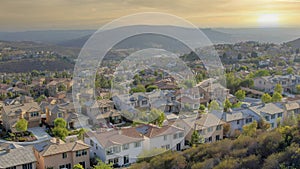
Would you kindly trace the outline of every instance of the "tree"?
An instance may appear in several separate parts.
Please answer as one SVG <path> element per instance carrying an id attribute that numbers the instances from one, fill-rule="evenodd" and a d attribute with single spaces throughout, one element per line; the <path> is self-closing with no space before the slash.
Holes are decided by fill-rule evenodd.
<path id="1" fill-rule="evenodd" d="M 205 105 L 201 104 L 200 105 L 199 109 L 202 113 L 206 108 Z"/>
<path id="2" fill-rule="evenodd" d="M 63 84 L 60 84 L 58 87 L 58 91 L 67 91 L 67 87 Z"/>
<path id="3" fill-rule="evenodd" d="M 146 92 L 146 90 L 144 86 L 145 85 L 140 84 L 138 85 L 137 86 L 137 87 L 131 89 L 130 92 L 131 93 L 145 92 Z"/>
<path id="4" fill-rule="evenodd" d="M 267 93 L 266 93 L 262 95 L 261 99 L 263 103 L 268 103 L 272 102 L 272 97 Z"/>
<path id="5" fill-rule="evenodd" d="M 17 121 L 16 126 L 16 130 L 19 131 L 27 131 L 28 123 L 25 119 L 21 119 Z"/>
<path id="6" fill-rule="evenodd" d="M 194 130 L 191 136 L 191 144 L 192 146 L 199 143 L 200 139 L 199 133 L 195 130 Z"/>
<path id="7" fill-rule="evenodd" d="M 98 158 L 97 160 L 97 164 L 93 166 L 93 169 L 112 169 L 112 164 L 106 164 L 100 160 Z"/>
<path id="8" fill-rule="evenodd" d="M 62 118 L 58 118 L 54 120 L 54 125 L 55 127 L 66 128 L 67 125 L 66 121 Z"/>
<path id="9" fill-rule="evenodd" d="M 294 70 L 293 72 L 293 68 L 289 67 L 287 69 L 287 74 L 293 74 Z"/>
<path id="10" fill-rule="evenodd" d="M 282 95 L 280 93 L 276 92 L 272 95 L 272 102 L 281 102 L 282 99 Z"/>
<path id="11" fill-rule="evenodd" d="M 281 86 L 278 82 L 278 85 L 277 83 L 274 89 L 274 92 L 279 92 L 277 93 L 282 94 L 283 90 L 282 85 Z"/>
<path id="12" fill-rule="evenodd" d="M 66 128 L 58 127 L 54 127 L 52 130 L 52 132 L 54 136 L 59 138 L 63 140 L 65 139 L 69 132 Z"/>
<path id="13" fill-rule="evenodd" d="M 154 90 L 158 89 L 158 86 L 154 85 L 149 85 L 146 89 L 147 92 L 150 92 Z"/>
<path id="14" fill-rule="evenodd" d="M 300 85 L 297 85 L 296 88 L 296 89 L 299 94 L 300 90 Z"/>
<path id="15" fill-rule="evenodd" d="M 241 101 L 245 99 L 246 92 L 242 90 L 237 90 L 239 91 L 235 92 L 235 95 L 237 99 Z"/>
<path id="16" fill-rule="evenodd" d="M 241 53 L 239 53 L 237 58 L 239 59 L 239 60 L 243 58 Z"/>
<path id="17" fill-rule="evenodd" d="M 212 100 L 208 106 L 208 108 L 210 111 L 215 110 L 220 110 L 219 103 L 215 100 L 213 100 L 213 102 Z"/>
<path id="18" fill-rule="evenodd" d="M 254 136 L 256 132 L 257 127 L 258 125 L 256 121 L 252 122 L 252 123 L 248 125 L 244 125 L 243 128 L 243 135 L 250 136 Z"/>
<path id="19" fill-rule="evenodd" d="M 84 169 L 82 165 L 81 164 L 78 164 L 74 165 L 73 169 Z"/>
<path id="20" fill-rule="evenodd" d="M 232 103 L 228 100 L 230 99 L 226 99 L 224 102 L 224 111 L 226 112 L 230 111 L 228 110 L 232 107 Z"/>

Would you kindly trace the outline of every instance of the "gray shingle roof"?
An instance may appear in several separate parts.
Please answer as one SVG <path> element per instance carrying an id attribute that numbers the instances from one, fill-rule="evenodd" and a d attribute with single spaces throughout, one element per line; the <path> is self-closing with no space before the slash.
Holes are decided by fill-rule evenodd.
<path id="1" fill-rule="evenodd" d="M 5 152 L 0 154 L 0 168 L 6 168 L 14 166 L 16 166 L 29 163 L 36 162 L 36 159 L 33 152 L 32 146 L 26 146 L 28 147 L 23 147 L 15 149 L 11 149 L 9 153 L 7 153 Z"/>

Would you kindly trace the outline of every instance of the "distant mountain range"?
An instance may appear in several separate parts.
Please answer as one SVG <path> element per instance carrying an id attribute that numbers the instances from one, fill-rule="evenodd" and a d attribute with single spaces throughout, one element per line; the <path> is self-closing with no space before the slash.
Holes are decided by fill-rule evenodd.
<path id="1" fill-rule="evenodd" d="M 244 41 L 253 41 L 275 43 L 281 43 L 291 41 L 296 39 L 300 37 L 300 28 L 231 28 L 215 28 L 213 29 L 199 29 L 214 43 L 234 43 Z M 82 47 L 83 45 L 96 30 L 52 30 L 50 31 L 38 31 L 16 32 L 0 32 L 0 40 L 9 41 L 30 41 L 60 45 L 67 47 Z M 170 31 L 171 31 L 177 27 L 167 26 Z M 166 26 L 152 26 L 158 29 Z M 187 30 L 190 28 L 182 28 Z M 116 29 L 122 29 L 121 27 Z M 134 40 L 140 40 L 139 38 Z"/>

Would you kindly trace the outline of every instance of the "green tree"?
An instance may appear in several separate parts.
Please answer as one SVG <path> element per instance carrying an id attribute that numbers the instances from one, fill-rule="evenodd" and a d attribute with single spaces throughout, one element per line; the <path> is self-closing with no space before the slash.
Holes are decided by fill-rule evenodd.
<path id="1" fill-rule="evenodd" d="M 280 93 L 276 92 L 272 95 L 272 102 L 281 102 L 282 99 L 282 95 Z"/>
<path id="2" fill-rule="evenodd" d="M 228 110 L 232 107 L 232 103 L 228 100 L 230 99 L 225 99 L 224 104 L 224 111 L 226 112 L 230 111 Z"/>
<path id="3" fill-rule="evenodd" d="M 54 125 L 55 127 L 66 128 L 67 125 L 66 121 L 62 118 L 58 118 L 54 120 Z"/>
<path id="4" fill-rule="evenodd" d="M 194 130 L 191 136 L 191 145 L 193 146 L 199 143 L 200 142 L 200 138 L 199 133 L 195 130 Z"/>
<path id="5" fill-rule="evenodd" d="M 220 108 L 219 103 L 215 100 L 213 100 L 213 102 L 212 100 L 208 106 L 208 108 L 210 111 L 215 110 L 220 110 Z"/>
<path id="6" fill-rule="evenodd" d="M 131 89 L 130 92 L 131 93 L 146 92 L 146 87 L 145 89 L 144 85 L 140 84 L 138 85 L 134 88 Z"/>
<path id="7" fill-rule="evenodd" d="M 17 131 L 27 131 L 28 123 L 25 119 L 21 119 L 17 121 L 16 126 L 15 126 Z"/>
<path id="8" fill-rule="evenodd" d="M 266 93 L 262 95 L 261 99 L 263 103 L 268 103 L 272 102 L 272 97 L 267 93 Z"/>
<path id="9" fill-rule="evenodd" d="M 293 74 L 294 70 L 293 72 L 293 68 L 289 67 L 287 69 L 287 74 Z"/>
<path id="10" fill-rule="evenodd" d="M 283 91 L 282 84 L 281 86 L 278 82 L 278 85 L 277 83 L 274 89 L 274 92 L 277 92 L 281 94 Z"/>
<path id="11" fill-rule="evenodd" d="M 245 99 L 246 93 L 246 92 L 242 90 L 237 90 L 239 91 L 235 92 L 235 95 L 237 99 L 241 101 Z"/>
<path id="12" fill-rule="evenodd" d="M 58 91 L 67 91 L 67 87 L 63 84 L 60 84 L 58 87 Z"/>
<path id="13" fill-rule="evenodd" d="M 296 89 L 299 94 L 300 90 L 300 85 L 297 85 L 296 88 Z"/>
<path id="14" fill-rule="evenodd" d="M 69 131 L 65 128 L 59 127 L 54 127 L 52 130 L 52 132 L 54 136 L 59 138 L 63 140 L 67 137 L 65 136 L 68 136 Z"/>
<path id="15" fill-rule="evenodd" d="M 243 131 L 242 134 L 248 136 L 253 136 L 257 133 L 256 132 L 258 125 L 256 121 L 252 122 L 252 123 L 248 125 L 244 125 L 243 127 Z"/>
<path id="16" fill-rule="evenodd" d="M 113 169 L 112 166 L 112 164 L 106 164 L 100 160 L 98 158 L 97 160 L 97 164 L 93 166 L 93 169 Z"/>
<path id="17" fill-rule="evenodd" d="M 78 164 L 74 165 L 73 169 L 84 169 L 82 165 Z"/>
<path id="18" fill-rule="evenodd" d="M 148 92 L 152 92 L 154 90 L 158 89 L 158 86 L 154 85 L 149 85 L 148 87 L 147 85 L 146 91 Z"/>

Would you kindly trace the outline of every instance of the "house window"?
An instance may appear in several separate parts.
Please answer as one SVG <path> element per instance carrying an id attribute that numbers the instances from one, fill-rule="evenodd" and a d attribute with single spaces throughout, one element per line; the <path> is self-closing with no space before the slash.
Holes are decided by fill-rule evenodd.
<path id="1" fill-rule="evenodd" d="M 57 118 L 62 118 L 63 117 L 63 113 L 59 112 L 57 116 L 59 117 Z"/>
<path id="2" fill-rule="evenodd" d="M 143 100 L 142 103 L 142 105 L 147 105 L 147 100 Z"/>
<path id="3" fill-rule="evenodd" d="M 32 169 L 32 163 L 27 163 L 29 164 L 24 164 L 22 165 L 22 169 Z"/>
<path id="4" fill-rule="evenodd" d="M 275 114 L 273 115 L 271 115 L 271 119 L 275 119 Z"/>
<path id="5" fill-rule="evenodd" d="M 65 159 L 63 158 L 67 158 L 67 153 L 66 152 L 62 154 L 62 158 Z"/>
<path id="6" fill-rule="evenodd" d="M 59 169 L 67 169 L 65 168 L 70 169 L 71 169 L 71 164 L 69 162 L 68 164 L 62 165 L 59 166 Z"/>
<path id="7" fill-rule="evenodd" d="M 251 123 L 252 122 L 252 118 L 247 118 L 246 121 L 246 123 Z"/>
<path id="8" fill-rule="evenodd" d="M 213 128 L 214 127 L 209 127 L 207 130 L 207 132 L 212 132 Z"/>
<path id="9" fill-rule="evenodd" d="M 217 141 L 220 140 L 220 135 L 216 135 L 216 139 Z"/>
<path id="10" fill-rule="evenodd" d="M 162 146 L 160 147 L 167 150 L 170 149 L 170 145 L 168 143 L 167 145 Z"/>
<path id="11" fill-rule="evenodd" d="M 98 150 L 98 145 L 96 143 L 96 150 Z"/>
<path id="12" fill-rule="evenodd" d="M 178 138 L 178 134 L 176 132 L 173 136 L 173 139 L 177 139 Z"/>
<path id="13" fill-rule="evenodd" d="M 265 116 L 266 121 L 270 121 L 270 117 L 269 116 Z"/>
<path id="14" fill-rule="evenodd" d="M 90 140 L 90 144 L 93 148 L 94 144 L 93 140 Z"/>
<path id="15" fill-rule="evenodd" d="M 184 133 L 182 132 L 179 133 L 179 138 L 180 138 L 184 137 Z"/>
<path id="16" fill-rule="evenodd" d="M 216 128 L 216 130 L 221 130 L 222 128 L 221 124 L 220 126 L 219 124 Z"/>
<path id="17" fill-rule="evenodd" d="M 278 113 L 277 117 L 278 115 L 278 118 L 282 117 L 282 113 Z"/>
<path id="18" fill-rule="evenodd" d="M 208 141 L 211 142 L 212 142 L 212 137 L 209 137 Z"/>
<path id="19" fill-rule="evenodd" d="M 115 164 L 119 162 L 119 158 L 114 158 L 113 163 Z"/>
<path id="20" fill-rule="evenodd" d="M 167 135 L 164 135 L 164 140 L 167 140 Z"/>
<path id="21" fill-rule="evenodd" d="M 123 150 L 125 150 L 129 149 L 129 144 L 124 144 L 123 146 Z"/>
<path id="22" fill-rule="evenodd" d="M 40 115 L 39 114 L 38 112 L 31 112 L 31 117 L 35 117 Z"/>
<path id="23" fill-rule="evenodd" d="M 129 155 L 127 155 L 123 157 L 124 163 L 124 164 L 128 164 L 129 162 Z"/>
<path id="24" fill-rule="evenodd" d="M 12 166 L 14 167 L 9 167 L 5 169 L 16 169 L 16 166 Z"/>
<path id="25" fill-rule="evenodd" d="M 141 142 L 135 142 L 134 145 L 135 149 L 137 147 L 141 147 Z"/>
<path id="26" fill-rule="evenodd" d="M 80 157 L 81 155 L 81 151 L 76 151 L 76 157 Z"/>
<path id="27" fill-rule="evenodd" d="M 117 146 L 113 147 L 113 152 L 115 153 L 119 153 L 121 151 L 121 147 L 120 146 Z"/>
<path id="28" fill-rule="evenodd" d="M 81 152 L 82 156 L 88 155 L 87 154 L 87 150 L 82 150 L 82 154 Z"/>
<path id="29" fill-rule="evenodd" d="M 113 159 L 109 159 L 108 162 L 109 164 L 113 164 Z"/>
<path id="30" fill-rule="evenodd" d="M 237 119 L 237 125 L 241 124 L 240 123 L 239 119 L 238 121 Z"/>
<path id="31" fill-rule="evenodd" d="M 176 99 L 176 97 L 171 97 L 171 101 L 175 101 Z"/>
<path id="32" fill-rule="evenodd" d="M 274 123 L 271 123 L 271 128 L 274 128 Z"/>

